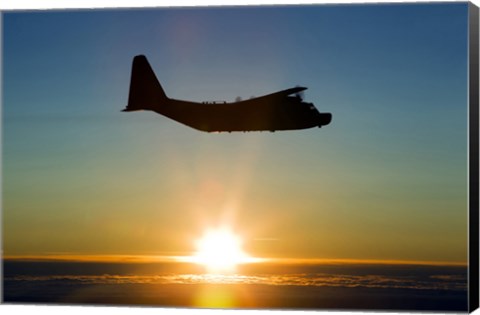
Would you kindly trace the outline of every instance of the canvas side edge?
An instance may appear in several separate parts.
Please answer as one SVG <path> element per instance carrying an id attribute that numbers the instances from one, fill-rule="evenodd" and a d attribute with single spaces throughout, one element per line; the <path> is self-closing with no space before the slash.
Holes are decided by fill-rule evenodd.
<path id="1" fill-rule="evenodd" d="M 468 303 L 469 312 L 472 312 L 479 307 L 479 8 L 472 3 L 469 3 L 468 12 L 468 32 L 469 36 L 468 41 L 469 69 L 468 68 L 469 78 L 468 96 L 469 102 L 469 258 L 469 292 Z"/>

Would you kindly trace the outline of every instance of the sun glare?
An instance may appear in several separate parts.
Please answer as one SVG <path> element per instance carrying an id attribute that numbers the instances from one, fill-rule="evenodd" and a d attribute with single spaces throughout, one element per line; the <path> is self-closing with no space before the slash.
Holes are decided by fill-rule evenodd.
<path id="1" fill-rule="evenodd" d="M 238 264 L 240 264 L 252 261 L 252 258 L 243 251 L 242 247 L 242 243 L 239 237 L 226 228 L 219 228 L 221 229 L 209 230 L 203 235 L 203 237 L 195 242 L 196 251 L 193 257 L 194 262 L 205 266 L 209 272 L 234 272 Z"/>

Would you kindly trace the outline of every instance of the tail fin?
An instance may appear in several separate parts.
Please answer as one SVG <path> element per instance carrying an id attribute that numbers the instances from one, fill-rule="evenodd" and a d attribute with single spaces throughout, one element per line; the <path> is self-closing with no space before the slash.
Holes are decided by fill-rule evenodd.
<path id="1" fill-rule="evenodd" d="M 146 109 L 147 110 L 152 110 L 162 103 L 169 100 L 155 75 L 147 59 L 144 55 L 139 55 L 134 57 L 132 67 L 130 87 L 128 103 L 127 107 L 122 111 L 133 111 Z"/>

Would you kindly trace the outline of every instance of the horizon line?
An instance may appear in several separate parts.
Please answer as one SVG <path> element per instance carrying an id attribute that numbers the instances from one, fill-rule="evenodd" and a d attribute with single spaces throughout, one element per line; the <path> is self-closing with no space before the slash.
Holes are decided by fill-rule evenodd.
<path id="1" fill-rule="evenodd" d="M 186 255 L 182 256 L 164 255 L 137 255 L 115 254 L 106 255 L 98 254 L 54 254 L 32 255 L 8 255 L 2 254 L 2 261 L 19 261 L 42 262 L 63 262 L 96 263 L 187 263 L 196 264 L 189 259 L 193 256 Z M 452 261 L 405 260 L 397 259 L 364 259 L 342 258 L 269 258 L 254 257 L 251 261 L 242 264 L 266 263 L 281 264 L 294 264 L 313 265 L 317 264 L 332 265 L 352 265 L 356 264 L 371 265 L 419 265 L 442 266 L 464 266 L 468 267 L 468 262 Z"/>

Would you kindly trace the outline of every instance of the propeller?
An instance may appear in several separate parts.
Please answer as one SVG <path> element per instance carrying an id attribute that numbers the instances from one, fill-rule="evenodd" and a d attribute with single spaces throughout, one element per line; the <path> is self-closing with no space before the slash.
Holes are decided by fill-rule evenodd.
<path id="1" fill-rule="evenodd" d="M 300 91 L 300 92 L 295 93 L 295 96 L 301 100 L 302 102 L 303 100 L 305 96 L 305 95 L 304 91 Z M 298 84 L 296 87 L 300 87 Z"/>

